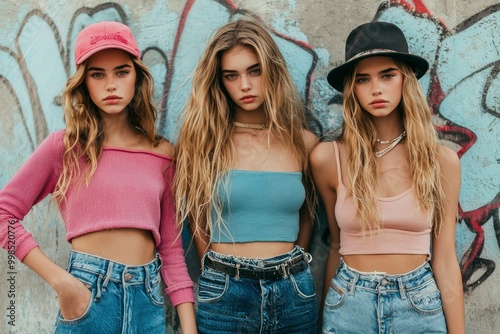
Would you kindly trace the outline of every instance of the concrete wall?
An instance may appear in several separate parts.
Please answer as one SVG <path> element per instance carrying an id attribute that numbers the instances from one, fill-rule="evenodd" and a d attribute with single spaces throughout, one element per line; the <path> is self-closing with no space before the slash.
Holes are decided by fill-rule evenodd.
<path id="1" fill-rule="evenodd" d="M 189 76 L 213 30 L 237 16 L 247 14 L 247 10 L 254 11 L 275 30 L 275 37 L 287 59 L 295 81 L 307 104 L 312 107 L 311 123 L 319 135 L 340 126 L 340 96 L 327 85 L 325 75 L 332 66 L 342 60 L 345 39 L 349 31 L 360 23 L 375 20 L 390 21 L 401 27 L 409 39 L 410 49 L 430 60 L 431 70 L 421 81 L 432 107 L 436 127 L 443 141 L 459 153 L 463 171 L 460 201 L 460 220 L 457 230 L 457 255 L 461 265 L 466 296 L 467 329 L 469 333 L 492 333 L 500 331 L 500 272 L 494 268 L 500 260 L 500 142 L 499 138 L 500 110 L 500 0 L 430 0 L 424 1 L 272 0 L 235 1 L 211 0 L 92 1 L 32 0 L 0 0 L 0 188 L 5 184 L 49 132 L 63 127 L 60 95 L 66 79 L 74 70 L 72 49 L 77 34 L 82 27 L 92 22 L 103 20 L 118 20 L 130 25 L 137 38 L 146 62 L 153 70 L 157 86 L 156 99 L 163 109 L 157 126 L 167 138 L 175 139 L 177 117 L 187 96 L 190 82 Z M 17 261 L 9 270 L 7 252 L 0 254 L 0 333 L 51 333 L 57 309 L 56 295 L 47 284 Z M 70 247 L 65 240 L 64 227 L 56 220 L 54 209 L 48 210 L 48 201 L 44 201 L 32 210 L 24 222 L 48 256 L 61 266 L 65 264 Z M 312 247 L 315 259 L 313 265 L 319 292 L 321 288 L 322 267 L 326 256 L 325 225 L 323 221 L 318 226 Z M 191 273 L 195 281 L 199 271 L 193 252 L 189 251 L 187 257 Z M 177 327 L 174 312 L 167 306 L 171 329 Z"/>

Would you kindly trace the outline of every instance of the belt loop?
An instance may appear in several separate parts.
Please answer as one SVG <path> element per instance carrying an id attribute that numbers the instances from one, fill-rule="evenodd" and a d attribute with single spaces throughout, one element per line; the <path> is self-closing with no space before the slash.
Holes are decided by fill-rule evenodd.
<path id="1" fill-rule="evenodd" d="M 150 269 L 148 265 L 144 265 L 143 267 L 145 272 L 145 278 L 144 285 L 147 293 L 150 293 L 152 289 L 152 283 L 150 277 L 151 277 L 150 273 Z"/>
<path id="2" fill-rule="evenodd" d="M 66 267 L 66 271 L 69 272 L 70 272 L 71 266 L 73 262 L 73 258 L 75 254 L 74 251 L 71 251 L 70 254 Z"/>
<path id="3" fill-rule="evenodd" d="M 200 269 L 202 274 L 204 271 L 204 270 L 206 258 L 208 255 L 208 253 L 206 253 L 202 256 L 201 261 L 201 267 Z"/>
<path id="4" fill-rule="evenodd" d="M 102 293 L 102 275 L 99 274 L 97 278 L 96 287 L 96 294 L 93 301 L 98 302 L 101 297 Z"/>
<path id="5" fill-rule="evenodd" d="M 306 264 L 310 264 L 311 263 L 313 258 L 311 254 L 307 252 L 304 253 L 304 254 L 306 262 L 308 263 Z"/>
<path id="6" fill-rule="evenodd" d="M 238 279 L 240 278 L 239 274 L 239 270 L 241 265 L 240 263 L 236 263 L 236 274 L 235 278 Z"/>
<path id="7" fill-rule="evenodd" d="M 113 262 L 111 261 L 109 261 L 108 266 L 108 268 L 106 272 L 104 281 L 102 285 L 103 291 L 106 292 L 106 289 L 112 274 L 113 264 Z"/>
<path id="8" fill-rule="evenodd" d="M 398 277 L 397 279 L 399 287 L 399 290 L 401 297 L 402 300 L 406 300 L 405 288 L 401 279 L 401 277 Z"/>
<path id="9" fill-rule="evenodd" d="M 352 279 L 350 283 L 350 285 L 351 285 L 349 290 L 349 294 L 354 296 L 355 292 L 355 286 L 358 280 L 358 275 L 355 275 Z"/>
<path id="10" fill-rule="evenodd" d="M 236 263 L 236 273 L 235 278 L 238 279 L 240 278 L 239 274 L 239 270 L 241 265 L 240 263 Z"/>
<path id="11" fill-rule="evenodd" d="M 289 275 L 288 270 L 289 266 L 288 266 L 284 263 L 283 262 L 280 266 L 282 270 L 282 274 L 284 279 L 287 279 Z"/>
<path id="12" fill-rule="evenodd" d="M 162 263 L 163 265 L 162 260 L 159 254 L 160 253 L 156 253 L 155 258 L 156 256 L 156 261 L 155 265 L 159 266 L 158 267 L 158 272 L 160 272 L 161 271 Z"/>

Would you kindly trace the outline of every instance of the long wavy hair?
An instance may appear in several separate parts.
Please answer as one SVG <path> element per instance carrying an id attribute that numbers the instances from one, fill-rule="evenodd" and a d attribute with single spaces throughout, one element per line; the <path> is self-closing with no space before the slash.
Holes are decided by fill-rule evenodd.
<path id="1" fill-rule="evenodd" d="M 443 202 L 445 197 L 442 187 L 440 166 L 437 162 L 439 156 L 437 135 L 431 120 L 431 113 L 422 90 L 412 69 L 404 61 L 394 60 L 403 77 L 402 90 L 402 100 L 398 109 L 401 114 L 404 128 L 407 134 L 404 147 L 408 156 L 412 182 L 412 187 L 422 209 L 428 213 L 429 223 L 433 228 L 436 235 L 440 232 L 444 213 Z M 343 95 L 343 116 L 344 120 L 341 141 L 345 144 L 347 155 L 345 160 L 347 165 L 347 187 L 350 191 L 363 230 L 381 228 L 377 219 L 378 206 L 377 201 L 377 185 L 378 159 L 375 155 L 376 147 L 376 129 L 367 112 L 363 110 L 354 92 L 356 66 L 354 66 L 346 77 Z"/>
<path id="2" fill-rule="evenodd" d="M 85 82 L 85 78 L 87 71 L 87 60 L 77 68 L 74 75 L 69 78 L 63 93 L 64 118 L 66 125 L 63 142 L 64 143 L 63 168 L 52 197 L 60 203 L 63 201 L 70 185 L 75 181 L 79 180 L 88 184 L 95 171 L 102 152 L 104 137 L 104 122 L 97 107 L 92 100 Z M 128 107 L 128 115 L 130 124 L 143 133 L 155 147 L 164 139 L 157 134 L 155 123 L 157 115 L 157 109 L 153 101 L 154 83 L 152 75 L 146 65 L 139 59 L 131 56 L 136 73 L 135 94 Z"/>
<path id="3" fill-rule="evenodd" d="M 302 167 L 303 181 L 306 188 L 306 196 L 309 212 L 312 216 L 314 212 L 314 198 L 312 180 L 308 164 L 308 155 L 303 138 L 303 129 L 307 128 L 303 103 L 289 73 L 283 56 L 267 29 L 255 19 L 241 19 L 225 25 L 218 30 L 209 43 L 193 75 L 192 88 L 184 113 L 184 117 L 176 147 L 177 171 L 174 179 L 179 226 L 188 219 L 191 232 L 195 235 L 211 235 L 213 223 L 211 213 L 213 207 L 217 217 L 216 223 L 220 224 L 222 211 L 218 190 L 227 171 L 233 166 L 234 158 L 232 135 L 234 131 L 233 121 L 235 116 L 236 107 L 223 86 L 221 68 L 221 59 L 224 53 L 236 47 L 248 47 L 255 52 L 260 63 L 262 83 L 264 88 L 264 108 L 270 132 L 293 154 Z"/>

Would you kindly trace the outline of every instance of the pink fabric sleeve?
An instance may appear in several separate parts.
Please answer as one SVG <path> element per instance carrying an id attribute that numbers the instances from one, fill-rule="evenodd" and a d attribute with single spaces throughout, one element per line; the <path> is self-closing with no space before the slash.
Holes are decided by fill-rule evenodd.
<path id="1" fill-rule="evenodd" d="M 165 192 L 162 204 L 161 220 L 159 229 L 161 238 L 161 242 L 157 248 L 162 260 L 162 270 L 161 268 L 162 277 L 166 286 L 165 292 L 169 298 L 174 307 L 181 303 L 190 302 L 194 303 L 193 282 L 190 278 L 185 260 L 182 238 L 180 232 L 175 225 L 175 203 L 171 189 L 171 184 L 175 170 L 175 164 L 172 164 L 165 173 L 167 184 L 167 189 Z"/>
<path id="2" fill-rule="evenodd" d="M 21 261 L 37 244 L 31 234 L 24 228 L 20 222 L 26 216 L 33 206 L 42 200 L 53 191 L 58 179 L 62 162 L 63 147 L 62 142 L 63 130 L 51 134 L 46 138 L 12 178 L 0 191 L 0 245 L 10 253 L 15 252 L 13 254 Z"/>

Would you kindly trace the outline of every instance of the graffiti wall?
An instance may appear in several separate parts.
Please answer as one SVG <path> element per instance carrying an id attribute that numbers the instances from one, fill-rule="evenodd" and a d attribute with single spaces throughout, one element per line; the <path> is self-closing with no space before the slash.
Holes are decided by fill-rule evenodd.
<path id="1" fill-rule="evenodd" d="M 326 137 L 341 125 L 341 96 L 326 83 L 326 72 L 343 58 L 344 39 L 350 30 L 360 23 L 375 20 L 392 22 L 399 26 L 408 38 L 411 51 L 429 59 L 431 70 L 420 80 L 430 104 L 436 129 L 442 141 L 459 153 L 462 165 L 462 182 L 456 252 L 460 262 L 466 299 L 467 328 L 470 333 L 500 332 L 500 274 L 495 265 L 500 262 L 500 35 L 500 4 L 498 0 L 467 1 L 463 0 L 394 1 L 353 1 L 275 0 L 271 1 L 185 0 L 117 1 L 113 2 L 48 0 L 44 2 L 2 0 L 0 18 L 0 188 L 4 185 L 49 133 L 64 127 L 61 93 L 67 79 L 75 70 L 72 51 L 78 31 L 91 23 L 103 20 L 114 20 L 126 23 L 135 33 L 145 61 L 152 70 L 156 82 L 155 98 L 160 107 L 158 126 L 162 134 L 175 142 L 180 122 L 179 116 L 189 92 L 192 72 L 211 34 L 221 25 L 235 18 L 254 14 L 272 29 L 274 36 L 288 63 L 289 69 L 309 111 L 307 117 L 317 135 Z M 4 251 L 0 256 L 1 279 L 0 286 L 0 333 L 52 333 L 57 309 L 56 294 L 46 283 L 20 263 L 10 261 Z M 65 231 L 54 209 L 46 199 L 34 208 L 24 222 L 48 257 L 64 268 L 70 246 L 65 239 Z M 322 287 L 323 266 L 328 248 L 325 222 L 320 216 L 312 246 L 313 270 L 319 292 Z M 186 255 L 193 281 L 197 279 L 199 266 L 193 250 L 189 248 L 189 234 L 185 232 Z M 178 324 L 173 308 L 166 306 L 170 332 L 177 332 Z"/>

